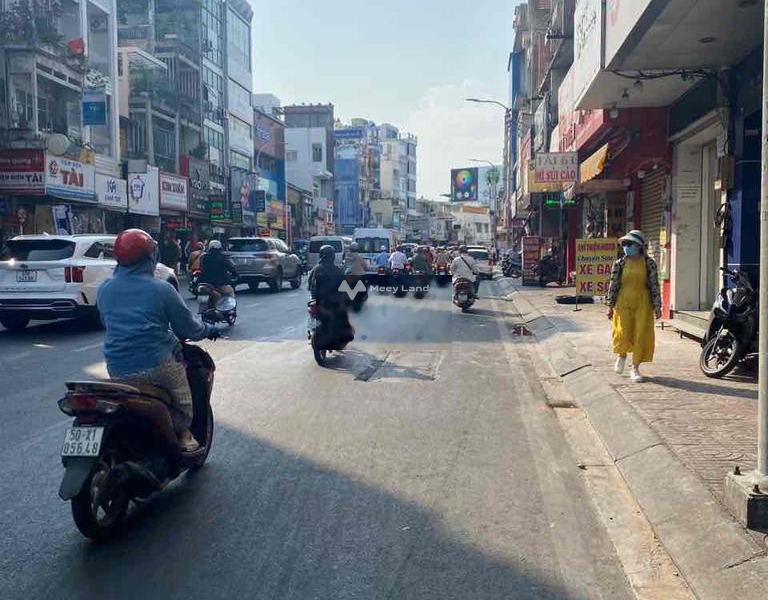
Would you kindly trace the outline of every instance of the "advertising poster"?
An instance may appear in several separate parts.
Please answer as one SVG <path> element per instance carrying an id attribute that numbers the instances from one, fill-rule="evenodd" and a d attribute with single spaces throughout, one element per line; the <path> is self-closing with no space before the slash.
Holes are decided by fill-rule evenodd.
<path id="1" fill-rule="evenodd" d="M 589 239 L 576 239 L 576 295 L 581 296 L 606 296 L 609 288 L 611 271 L 618 255 L 618 240 L 614 238 L 593 238 Z"/>
<path id="2" fill-rule="evenodd" d="M 522 246 L 523 254 L 522 259 L 523 281 L 523 285 L 538 285 L 538 279 L 533 270 L 539 265 L 541 254 L 541 238 L 537 236 L 527 236 L 522 238 Z"/>
<path id="3" fill-rule="evenodd" d="M 451 200 L 454 202 L 476 202 L 479 200 L 478 189 L 478 180 L 479 182 L 478 168 L 462 168 L 451 170 Z"/>
<path id="4" fill-rule="evenodd" d="M 92 165 L 59 156 L 46 155 L 45 190 L 47 194 L 58 198 L 85 201 L 96 201 L 95 194 L 95 170 Z"/>

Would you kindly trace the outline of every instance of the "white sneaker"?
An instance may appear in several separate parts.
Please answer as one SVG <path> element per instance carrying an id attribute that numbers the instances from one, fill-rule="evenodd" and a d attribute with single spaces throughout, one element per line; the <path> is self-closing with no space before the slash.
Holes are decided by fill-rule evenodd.
<path id="1" fill-rule="evenodd" d="M 624 370 L 626 362 L 627 357 L 625 356 L 619 356 L 616 361 L 615 363 L 614 370 L 617 374 L 622 374 Z"/>
<path id="2" fill-rule="evenodd" d="M 644 381 L 644 377 L 640 374 L 639 368 L 633 367 L 630 372 L 630 380 L 634 383 L 640 383 Z"/>

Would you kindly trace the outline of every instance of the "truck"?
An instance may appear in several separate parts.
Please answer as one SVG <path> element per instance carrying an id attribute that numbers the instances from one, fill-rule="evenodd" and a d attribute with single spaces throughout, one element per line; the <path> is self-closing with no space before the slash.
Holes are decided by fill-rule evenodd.
<path id="1" fill-rule="evenodd" d="M 396 237 L 393 229 L 383 228 L 355 228 L 353 235 L 354 240 L 358 245 L 360 254 L 367 260 L 369 273 L 376 272 L 375 261 L 383 246 L 389 254 L 394 251 L 396 246 Z"/>

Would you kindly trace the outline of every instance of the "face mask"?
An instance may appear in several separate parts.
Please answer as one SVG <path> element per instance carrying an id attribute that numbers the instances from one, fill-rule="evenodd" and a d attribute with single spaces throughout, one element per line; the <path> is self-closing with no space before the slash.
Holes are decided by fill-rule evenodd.
<path id="1" fill-rule="evenodd" d="M 625 256 L 629 257 L 633 257 L 637 256 L 638 252 L 638 248 L 636 245 L 632 244 L 633 245 L 624 246 L 623 249 Z"/>

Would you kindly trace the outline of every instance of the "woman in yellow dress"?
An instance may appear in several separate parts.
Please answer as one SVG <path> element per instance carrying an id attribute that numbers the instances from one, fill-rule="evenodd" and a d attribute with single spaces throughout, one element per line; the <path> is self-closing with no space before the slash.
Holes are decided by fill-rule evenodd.
<path id="1" fill-rule="evenodd" d="M 632 353 L 631 381 L 638 383 L 644 381 L 639 369 L 641 363 L 648 363 L 653 361 L 655 341 L 654 318 L 658 319 L 661 315 L 661 296 L 659 286 L 658 270 L 655 261 L 647 255 L 647 242 L 641 231 L 634 230 L 619 239 L 624 255 L 614 264 L 611 275 L 611 282 L 606 302 L 608 306 L 608 317 L 612 325 L 612 342 L 613 352 L 618 355 L 615 365 L 615 372 L 621 374 L 624 370 L 628 353 Z"/>

